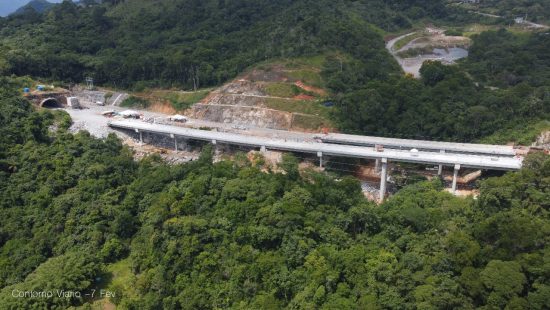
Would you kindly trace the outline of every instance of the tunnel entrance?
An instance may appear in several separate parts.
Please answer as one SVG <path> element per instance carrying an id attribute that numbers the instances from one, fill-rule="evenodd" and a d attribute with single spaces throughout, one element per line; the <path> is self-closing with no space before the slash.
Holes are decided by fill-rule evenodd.
<path id="1" fill-rule="evenodd" d="M 40 106 L 46 108 L 62 108 L 63 106 L 57 99 L 53 98 L 50 98 L 43 100 Z"/>

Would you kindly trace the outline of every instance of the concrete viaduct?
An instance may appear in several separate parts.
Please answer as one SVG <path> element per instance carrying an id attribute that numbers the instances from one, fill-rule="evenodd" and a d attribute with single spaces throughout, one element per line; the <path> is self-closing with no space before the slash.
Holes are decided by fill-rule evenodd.
<path id="1" fill-rule="evenodd" d="M 375 159 L 381 167 L 380 202 L 385 198 L 388 173 L 388 161 L 438 165 L 440 174 L 442 166 L 450 166 L 454 168 L 452 187 L 454 193 L 456 190 L 458 173 L 461 168 L 469 168 L 512 171 L 521 169 L 523 158 L 516 156 L 512 147 L 427 141 L 382 138 L 344 135 L 340 136 L 328 135 L 329 139 L 319 142 L 307 142 L 289 141 L 282 139 L 272 139 L 242 134 L 209 131 L 173 126 L 147 123 L 139 121 L 122 120 L 109 122 L 109 126 L 116 129 L 131 130 L 140 134 L 140 141 L 143 142 L 142 132 L 146 132 L 167 135 L 175 139 L 175 147 L 177 151 L 177 142 L 175 138 L 179 137 L 210 142 L 215 145 L 219 143 L 259 148 L 262 152 L 268 149 L 314 154 L 319 158 L 321 167 L 323 164 L 323 156 L 332 156 L 371 159 Z M 370 144 L 383 145 L 385 149 L 371 147 Z M 417 150 L 411 152 L 412 147 Z M 319 136 L 315 137 L 319 140 Z"/>

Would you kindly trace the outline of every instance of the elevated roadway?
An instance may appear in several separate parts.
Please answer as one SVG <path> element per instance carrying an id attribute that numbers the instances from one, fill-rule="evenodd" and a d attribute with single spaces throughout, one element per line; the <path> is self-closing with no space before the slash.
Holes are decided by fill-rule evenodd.
<path id="1" fill-rule="evenodd" d="M 182 127 L 148 123 L 140 121 L 129 120 L 111 121 L 108 126 L 117 129 L 130 130 L 140 134 L 140 141 L 142 141 L 142 133 L 146 132 L 190 139 L 206 141 L 215 144 L 221 143 L 225 144 L 246 146 L 263 150 L 269 149 L 314 154 L 319 157 L 321 166 L 324 155 L 331 156 L 374 159 L 382 163 L 381 193 L 380 198 L 384 198 L 387 175 L 387 165 L 388 161 L 415 163 L 446 166 L 454 166 L 453 192 L 456 188 L 457 171 L 462 168 L 471 168 L 491 170 L 519 170 L 522 166 L 522 157 L 511 157 L 509 153 L 504 152 L 505 148 L 500 153 L 479 154 L 424 151 L 413 152 L 409 150 L 391 149 L 377 150 L 373 147 L 353 145 L 298 141 L 294 140 L 274 139 L 243 134 L 209 131 Z M 434 149 L 441 150 L 442 145 L 447 145 L 446 142 L 417 141 L 413 140 L 405 144 L 407 140 L 399 139 L 392 139 L 403 141 L 403 147 L 413 147 L 428 142 L 435 147 L 424 144 L 420 148 Z M 457 152 L 463 149 L 474 150 L 473 146 L 462 144 L 461 148 L 456 146 L 453 150 Z M 483 147 L 484 152 L 488 152 L 489 148 Z M 444 150 L 450 150 L 450 145 L 449 147 Z"/>
<path id="2" fill-rule="evenodd" d="M 460 143 L 433 141 L 419 140 L 401 139 L 365 136 L 332 133 L 325 135 L 317 135 L 316 138 L 321 141 L 327 143 L 363 146 L 370 146 L 381 145 L 386 148 L 401 149 L 416 149 L 424 151 L 430 151 L 452 153 L 463 153 L 483 155 L 489 155 L 508 156 L 512 157 L 516 155 L 514 148 L 512 146 L 464 143 Z"/>

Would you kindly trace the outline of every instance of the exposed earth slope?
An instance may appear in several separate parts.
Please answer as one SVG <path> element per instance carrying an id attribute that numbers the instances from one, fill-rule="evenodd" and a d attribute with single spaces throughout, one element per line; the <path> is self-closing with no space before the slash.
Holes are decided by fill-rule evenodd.
<path id="1" fill-rule="evenodd" d="M 278 62 L 257 66 L 212 92 L 200 102 L 187 111 L 188 116 L 217 122 L 231 123 L 237 126 L 249 126 L 279 129 L 303 129 L 316 130 L 330 125 L 328 118 L 329 108 L 323 105 L 328 95 L 328 91 L 320 87 L 324 85 L 320 73 L 320 69 L 304 60 L 293 60 L 284 62 Z"/>

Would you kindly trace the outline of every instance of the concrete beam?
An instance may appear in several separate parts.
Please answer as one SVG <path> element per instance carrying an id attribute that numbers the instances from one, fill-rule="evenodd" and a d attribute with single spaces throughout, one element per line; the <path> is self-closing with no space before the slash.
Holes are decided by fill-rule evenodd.
<path id="1" fill-rule="evenodd" d="M 175 152 L 178 152 L 178 146 L 177 139 L 174 134 L 170 134 L 170 136 L 173 140 L 174 139 L 175 148 Z"/>
<path id="2" fill-rule="evenodd" d="M 388 162 L 387 158 L 382 158 L 381 160 L 382 164 L 381 175 L 381 179 L 379 195 L 379 202 L 383 202 L 386 194 L 387 180 L 387 168 Z"/>

